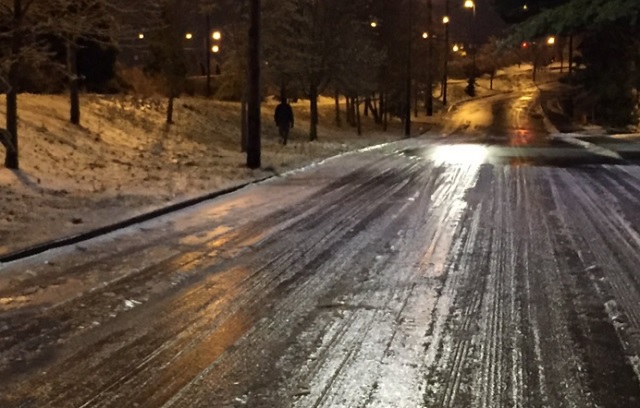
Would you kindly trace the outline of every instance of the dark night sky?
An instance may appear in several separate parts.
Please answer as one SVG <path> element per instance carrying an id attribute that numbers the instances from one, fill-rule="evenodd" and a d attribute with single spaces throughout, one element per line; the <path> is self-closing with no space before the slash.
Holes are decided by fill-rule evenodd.
<path id="1" fill-rule="evenodd" d="M 476 42 L 482 42 L 492 35 L 499 36 L 507 27 L 507 25 L 494 10 L 491 4 L 491 0 L 475 0 L 476 4 L 476 17 L 474 22 L 472 11 L 463 8 L 464 0 L 449 0 L 452 22 L 450 28 L 453 41 L 468 41 L 472 39 Z M 204 17 L 195 13 L 185 13 L 184 17 L 187 22 L 187 25 L 193 27 L 193 31 L 196 37 L 201 37 L 204 33 Z M 446 0 L 433 0 L 436 21 L 440 21 L 444 13 L 444 5 Z M 212 28 L 217 28 L 225 23 L 224 15 L 219 14 L 212 16 Z M 418 32 L 423 28 L 417 27 Z"/>
<path id="2" fill-rule="evenodd" d="M 465 41 L 474 40 L 475 43 L 484 42 L 490 35 L 499 36 L 506 30 L 507 25 L 493 8 L 490 0 L 475 0 L 476 4 L 476 17 L 474 22 L 472 10 L 463 9 L 464 0 L 449 0 L 451 15 L 451 32 L 453 40 Z M 444 12 L 444 6 L 445 0 L 434 0 L 434 5 L 438 5 L 438 12 L 441 17 Z"/>

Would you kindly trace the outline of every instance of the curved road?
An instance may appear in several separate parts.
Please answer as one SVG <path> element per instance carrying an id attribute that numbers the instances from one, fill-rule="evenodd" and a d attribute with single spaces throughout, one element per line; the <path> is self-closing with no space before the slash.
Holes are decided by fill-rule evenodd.
<path id="1" fill-rule="evenodd" d="M 81 244 L 0 266 L 0 407 L 533 407 L 640 407 L 640 241 L 639 226 L 640 168 L 628 162 L 615 162 L 568 145 L 549 142 L 535 111 L 535 93 L 523 93 L 491 98 L 462 105 L 453 116 L 456 130 L 446 138 L 434 136 L 410 140 L 337 158 L 169 216 Z"/>

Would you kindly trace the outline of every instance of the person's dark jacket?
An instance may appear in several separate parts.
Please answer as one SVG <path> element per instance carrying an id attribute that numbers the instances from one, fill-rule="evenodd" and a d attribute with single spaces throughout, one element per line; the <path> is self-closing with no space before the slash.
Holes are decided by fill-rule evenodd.
<path id="1" fill-rule="evenodd" d="M 277 126 L 289 126 L 293 127 L 294 123 L 294 118 L 293 111 L 291 107 L 288 103 L 283 102 L 278 105 L 275 112 L 274 118 Z"/>

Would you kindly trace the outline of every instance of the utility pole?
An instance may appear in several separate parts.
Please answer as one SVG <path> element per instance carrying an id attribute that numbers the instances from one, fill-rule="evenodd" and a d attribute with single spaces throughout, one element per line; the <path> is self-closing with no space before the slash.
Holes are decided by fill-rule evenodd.
<path id="1" fill-rule="evenodd" d="M 261 4 L 261 0 L 251 0 L 249 39 L 249 88 L 248 111 L 248 129 L 247 152 L 247 166 L 252 169 L 260 168 L 261 164 L 261 95 L 260 78 L 261 72 L 260 59 L 260 32 Z"/>
<path id="2" fill-rule="evenodd" d="M 434 34 L 433 19 L 433 7 L 432 0 L 427 0 L 427 25 L 428 29 L 427 34 L 427 80 L 426 99 L 425 103 L 426 107 L 426 116 L 433 116 L 433 91 L 432 87 L 433 81 L 433 43 L 432 39 Z"/>
<path id="3" fill-rule="evenodd" d="M 406 81 L 405 110 L 404 114 L 405 126 L 404 134 L 407 138 L 411 136 L 411 108 L 412 74 L 412 60 L 411 53 L 412 55 L 413 25 L 413 0 L 409 0 L 408 11 L 409 22 L 407 31 L 407 61 L 406 74 L 407 76 Z"/>
<path id="4" fill-rule="evenodd" d="M 444 60 L 443 79 L 442 88 L 443 106 L 447 106 L 447 91 L 448 69 L 449 45 L 449 24 L 450 20 L 449 13 L 449 0 L 446 0 L 445 5 L 445 15 L 443 19 L 443 22 L 445 26 L 444 51 Z"/>

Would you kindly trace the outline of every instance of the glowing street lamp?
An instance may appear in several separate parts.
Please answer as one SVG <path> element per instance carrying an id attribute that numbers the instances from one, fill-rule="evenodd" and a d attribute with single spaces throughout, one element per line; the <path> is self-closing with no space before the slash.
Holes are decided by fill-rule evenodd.
<path id="1" fill-rule="evenodd" d="M 144 33 L 139 33 L 138 35 L 138 39 L 142 40 L 142 39 L 146 38 L 145 37 Z"/>
<path id="2" fill-rule="evenodd" d="M 442 20 L 443 24 L 449 24 L 450 20 L 451 19 L 447 16 L 444 16 Z"/>
<path id="3" fill-rule="evenodd" d="M 212 38 L 217 41 L 221 39 L 222 37 L 222 35 L 220 31 L 216 31 L 212 33 Z"/>
<path id="4" fill-rule="evenodd" d="M 457 44 L 455 44 L 452 49 L 454 53 L 455 52 L 457 52 L 461 49 L 460 48 Z"/>
<path id="5" fill-rule="evenodd" d="M 218 53 L 220 52 L 220 47 L 218 45 L 214 45 L 211 49 L 212 52 L 217 54 Z"/>
<path id="6" fill-rule="evenodd" d="M 185 39 L 190 40 L 193 38 L 193 34 L 191 33 L 186 33 L 185 35 Z"/>
<path id="7" fill-rule="evenodd" d="M 466 0 L 464 4 L 464 8 L 469 9 L 471 9 L 473 12 L 474 19 L 475 19 L 476 13 L 476 5 L 474 1 L 472 0 Z"/>
<path id="8" fill-rule="evenodd" d="M 427 39 L 429 38 L 429 34 L 427 32 L 423 32 L 422 37 L 422 38 L 426 40 Z"/>
<path id="9" fill-rule="evenodd" d="M 551 36 L 547 39 L 547 43 L 549 46 L 553 46 L 554 45 L 556 41 L 555 37 Z"/>
<path id="10" fill-rule="evenodd" d="M 373 28 L 377 28 L 378 24 L 376 21 L 372 21 L 370 24 L 371 27 Z"/>

